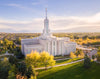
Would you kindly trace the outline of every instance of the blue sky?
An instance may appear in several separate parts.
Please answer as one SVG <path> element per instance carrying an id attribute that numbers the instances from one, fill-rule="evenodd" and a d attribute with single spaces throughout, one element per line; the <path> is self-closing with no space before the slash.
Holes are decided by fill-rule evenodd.
<path id="1" fill-rule="evenodd" d="M 50 22 L 50 26 L 51 30 L 57 30 L 65 32 L 81 32 L 79 31 L 85 32 L 96 32 L 100 31 L 100 30 L 96 29 L 97 30 L 93 31 L 94 26 L 97 26 L 95 27 L 100 28 L 99 24 L 99 20 L 100 20 L 98 17 L 100 16 L 100 0 L 0 0 L 0 32 L 34 32 L 41 32 L 41 29 L 43 29 L 43 20 L 45 16 L 45 8 L 48 8 L 48 15 Z M 94 21 L 90 19 L 95 19 L 95 21 Z M 91 27 L 92 29 L 87 29 Z M 77 27 L 77 31 L 75 31 L 76 29 Z M 80 28 L 82 27 L 83 29 Z M 62 27 L 64 28 L 61 28 Z M 32 29 L 29 29 L 30 28 Z"/>

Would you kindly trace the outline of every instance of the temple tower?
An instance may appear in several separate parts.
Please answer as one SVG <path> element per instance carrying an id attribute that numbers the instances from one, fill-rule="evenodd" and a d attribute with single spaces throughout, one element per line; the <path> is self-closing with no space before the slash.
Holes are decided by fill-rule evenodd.
<path id="1" fill-rule="evenodd" d="M 47 17 L 47 7 L 45 10 L 45 14 L 46 16 L 44 20 L 44 24 L 43 35 L 47 35 L 45 36 L 50 35 L 49 22 L 48 18 Z"/>

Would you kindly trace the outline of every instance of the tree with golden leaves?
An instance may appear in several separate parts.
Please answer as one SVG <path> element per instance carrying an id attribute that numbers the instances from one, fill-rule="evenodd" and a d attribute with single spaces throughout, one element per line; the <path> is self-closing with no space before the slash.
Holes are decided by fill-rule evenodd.
<path id="1" fill-rule="evenodd" d="M 31 65 L 35 67 L 36 67 L 40 64 L 39 60 L 40 62 L 40 56 L 39 52 L 35 51 L 33 53 L 33 49 L 31 53 L 26 55 L 26 57 L 25 61 L 27 65 L 27 66 L 31 66 Z"/>
<path id="2" fill-rule="evenodd" d="M 85 55 L 83 51 L 81 51 L 80 54 L 81 58 L 84 58 Z"/>
<path id="3" fill-rule="evenodd" d="M 20 74 L 16 74 L 16 79 L 27 79 L 27 76 L 23 76 Z"/>
<path id="4" fill-rule="evenodd" d="M 37 79 L 36 76 L 34 76 L 30 75 L 32 76 L 28 79 Z"/>
<path id="5" fill-rule="evenodd" d="M 46 70 L 48 66 L 52 66 L 56 64 L 55 63 L 54 56 L 51 55 L 47 52 L 44 51 L 40 53 L 40 56 L 41 62 L 45 67 Z"/>
<path id="6" fill-rule="evenodd" d="M 76 58 L 76 56 L 72 51 L 70 54 L 70 58 L 73 58 L 71 59 Z"/>

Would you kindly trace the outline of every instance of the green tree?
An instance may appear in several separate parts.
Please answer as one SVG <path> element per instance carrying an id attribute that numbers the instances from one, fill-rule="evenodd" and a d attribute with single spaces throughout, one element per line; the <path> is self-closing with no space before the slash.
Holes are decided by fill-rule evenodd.
<path id="1" fill-rule="evenodd" d="M 8 79 L 16 79 L 16 75 L 13 73 L 15 72 L 9 71 Z"/>
<path id="2" fill-rule="evenodd" d="M 10 56 L 9 59 L 9 63 L 12 64 L 12 65 L 17 63 L 17 59 L 13 56 Z"/>
<path id="3" fill-rule="evenodd" d="M 9 70 L 10 68 L 10 64 L 7 59 L 8 58 L 4 58 L 4 60 L 2 61 L 0 61 L 0 79 L 7 79 Z"/>
<path id="4" fill-rule="evenodd" d="M 10 68 L 8 75 L 8 79 L 16 79 L 16 76 L 17 72 L 18 72 L 15 64 L 13 64 Z"/>
<path id="5" fill-rule="evenodd" d="M 99 61 L 100 63 L 100 53 L 98 53 L 97 56 L 97 61 Z"/>
<path id="6" fill-rule="evenodd" d="M 27 68 L 25 63 L 18 63 L 17 66 L 18 72 L 22 74 L 23 75 L 25 75 L 27 71 Z"/>
<path id="7" fill-rule="evenodd" d="M 21 37 L 20 37 L 18 38 L 17 39 L 17 44 L 21 44 Z"/>
<path id="8" fill-rule="evenodd" d="M 93 62 L 96 56 L 94 55 L 92 55 L 92 56 Z"/>
<path id="9" fill-rule="evenodd" d="M 30 66 L 29 65 L 28 70 L 26 74 L 28 78 L 30 78 L 32 73 L 33 73 L 32 68 L 32 66 Z"/>
<path id="10" fill-rule="evenodd" d="M 86 55 L 84 58 L 84 67 L 86 68 L 90 68 L 91 66 L 91 59 Z"/>

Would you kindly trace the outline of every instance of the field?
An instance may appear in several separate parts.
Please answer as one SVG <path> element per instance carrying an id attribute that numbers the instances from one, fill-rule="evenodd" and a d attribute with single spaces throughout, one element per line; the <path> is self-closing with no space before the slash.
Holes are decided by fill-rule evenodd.
<path id="1" fill-rule="evenodd" d="M 76 63 L 65 66 L 52 68 L 45 71 L 41 71 L 39 74 L 37 79 L 100 79 L 100 64 L 99 64 L 92 62 L 92 65 L 90 69 L 87 69 L 83 68 L 82 62 L 78 63 Z"/>

